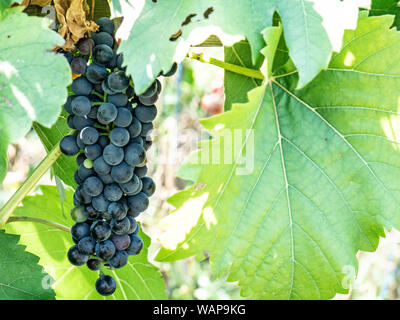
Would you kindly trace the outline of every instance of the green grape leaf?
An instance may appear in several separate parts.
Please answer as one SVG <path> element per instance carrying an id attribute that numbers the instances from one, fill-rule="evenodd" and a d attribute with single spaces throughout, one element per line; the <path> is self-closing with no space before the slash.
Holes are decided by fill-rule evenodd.
<path id="1" fill-rule="evenodd" d="M 299 70 L 300 78 L 298 86 L 302 87 L 314 78 L 319 71 L 327 67 L 332 51 L 331 41 L 334 42 L 348 24 L 344 23 L 326 31 L 322 17 L 313 7 L 314 3 L 306 0 L 272 1 L 255 0 L 238 2 L 233 0 L 219 0 L 212 3 L 204 0 L 193 0 L 182 2 L 171 1 L 146 1 L 142 10 L 135 8 L 141 12 L 132 27 L 130 21 L 123 22 L 133 28 L 129 35 L 121 44 L 120 49 L 123 53 L 128 72 L 132 76 L 136 91 L 140 95 L 151 84 L 161 71 L 167 72 L 174 61 L 180 62 L 185 56 L 190 45 L 196 45 L 207 39 L 212 34 L 216 34 L 225 45 L 231 45 L 233 39 L 245 37 L 251 45 L 252 61 L 254 65 L 260 57 L 260 51 L 265 44 L 261 33 L 266 27 L 272 26 L 272 17 L 275 10 L 279 13 L 282 21 L 284 33 L 291 57 Z M 115 12 L 123 11 L 120 1 L 112 1 Z M 331 5 L 340 13 L 342 2 L 336 0 Z M 353 10 L 349 20 L 357 20 L 357 10 Z M 157 34 L 157 42 L 151 42 L 147 40 Z M 319 5 L 323 14 L 333 10 L 323 10 L 324 6 Z M 140 50 L 136 49 L 140 42 Z M 125 6 L 130 7 L 125 0 Z"/>
<path id="2" fill-rule="evenodd" d="M 250 78 L 246 76 L 226 70 L 225 69 L 224 82 L 224 88 L 225 92 L 229 92 L 231 94 L 226 95 L 224 109 L 226 110 L 230 110 L 233 102 L 247 102 L 247 92 L 257 86 L 261 85 L 262 81 L 258 79 Z M 259 69 L 264 60 L 261 56 L 257 61 L 256 65 L 253 65 L 251 57 L 251 51 L 249 43 L 245 41 L 240 41 L 231 46 L 224 46 L 224 61 L 233 64 L 252 69 Z M 235 90 L 235 88 L 240 88 L 240 90 Z"/>
<path id="3" fill-rule="evenodd" d="M 95 2 L 89 1 L 87 1 L 87 3 L 90 9 L 91 12 L 92 8 L 92 5 L 95 4 L 93 12 L 93 20 L 96 21 L 100 18 L 103 17 L 110 17 L 111 13 L 110 6 L 108 0 L 96 0 Z"/>
<path id="4" fill-rule="evenodd" d="M 55 293 L 50 287 L 46 286 L 46 281 L 49 277 L 38 264 L 39 258 L 32 254 L 24 250 L 24 247 L 18 244 L 19 237 L 14 235 L 6 234 L 4 230 L 0 230 L 0 280 L 0 300 L 51 300 L 55 298 Z"/>
<path id="5" fill-rule="evenodd" d="M 55 279 L 53 286 L 57 299 L 76 299 L 83 300 L 104 298 L 96 292 L 94 285 L 99 273 L 90 271 L 86 266 L 78 267 L 72 266 L 67 259 L 66 254 L 69 248 L 74 244 L 69 233 L 52 226 L 31 222 L 12 222 L 6 225 L 6 232 L 21 235 L 20 243 L 26 246 L 26 250 L 36 255 L 40 258 L 39 264 L 44 267 L 47 273 Z M 165 285 L 161 275 L 156 267 L 147 260 L 148 250 L 151 241 L 144 233 L 139 232 L 144 242 L 144 248 L 139 255 L 130 257 L 128 265 L 123 268 L 114 271 L 104 270 L 104 273 L 112 275 L 116 280 L 118 288 L 114 294 L 106 299 L 166 299 Z M 68 227 L 73 225 L 72 218 L 63 217 L 57 188 L 52 186 L 40 186 L 41 194 L 24 198 L 23 206 L 16 209 L 13 216 L 30 216 L 34 211 L 35 217 L 52 221 Z M 65 212 L 69 214 L 72 207 L 72 200 L 73 192 L 70 188 L 66 190 Z"/>
<path id="6" fill-rule="evenodd" d="M 211 2 L 202 0 L 180 2 L 170 1 L 146 1 L 144 7 L 134 25 L 128 39 L 121 43 L 120 49 L 124 54 L 124 58 L 128 68 L 128 72 L 132 75 L 136 91 L 139 95 L 151 84 L 161 71 L 167 72 L 171 68 L 173 60 L 180 62 L 184 57 L 190 44 L 198 44 L 207 39 L 209 35 L 215 33 L 223 41 L 227 39 L 227 35 L 234 36 L 246 36 L 252 46 L 252 54 L 254 62 L 260 55 L 259 51 L 264 45 L 261 31 L 267 26 L 271 25 L 274 7 L 264 1 L 253 1 L 248 0 L 240 2 L 232 0 L 220 0 Z M 147 41 L 157 35 L 157 41 Z M 120 5 L 119 1 L 113 2 L 114 6 Z M 140 50 L 136 49 L 140 42 Z M 220 33 L 221 28 L 225 34 Z"/>
<path id="7" fill-rule="evenodd" d="M 293 73 L 271 78 L 269 82 L 250 91 L 247 103 L 234 105 L 231 111 L 202 121 L 202 125 L 214 136 L 214 140 L 202 142 L 200 150 L 189 157 L 179 171 L 180 176 L 195 182 L 192 186 L 172 197 L 170 201 L 177 209 L 162 222 L 168 231 L 159 238 L 163 245 L 156 258 L 160 261 L 169 261 L 184 258 L 205 250 L 209 251 L 211 265 L 217 276 L 228 274 L 227 281 L 237 281 L 242 288 L 242 295 L 255 299 L 330 299 L 337 293 L 347 293 L 349 277 L 357 271 L 356 252 L 375 250 L 385 229 L 400 228 L 399 201 L 400 191 L 400 167 L 399 138 L 394 128 L 400 120 L 398 108 L 398 89 L 400 85 L 400 34 L 390 27 L 394 21 L 392 16 L 370 17 L 365 12 L 360 15 L 356 30 L 345 31 L 341 52 L 333 56 L 327 69 L 301 90 L 296 90 L 298 75 Z"/>
<path id="8" fill-rule="evenodd" d="M 378 16 L 390 14 L 395 15 L 394 25 L 399 29 L 400 27 L 400 6 L 398 5 L 399 1 L 395 0 L 372 0 L 370 12 L 371 17 L 372 16 Z"/>
<path id="9" fill-rule="evenodd" d="M 56 55 L 50 51 L 54 46 L 63 44 L 63 40 L 58 34 L 48 28 L 50 21 L 47 19 L 29 16 L 19 11 L 23 8 L 17 7 L 4 11 L 0 18 L 0 138 L 2 146 L 16 141 L 27 133 L 31 126 L 33 120 L 45 126 L 51 126 L 56 120 L 61 111 L 61 106 L 67 98 L 67 87 L 71 80 L 71 73 L 66 59 L 61 55 Z M 6 168 L 1 160 L 0 165 L 0 182 L 4 177 Z"/>
<path id="10" fill-rule="evenodd" d="M 35 122 L 33 123 L 33 127 L 39 137 L 47 152 L 49 152 L 55 145 L 59 143 L 61 139 L 71 131 L 71 130 L 68 126 L 66 119 L 68 115 L 64 108 L 61 114 L 56 122 L 50 129 L 43 126 Z M 59 177 L 65 184 L 72 187 L 76 187 L 76 183 L 74 180 L 74 173 L 78 168 L 75 157 L 65 156 L 67 155 L 62 154 L 53 165 L 55 175 Z"/>
<path id="11" fill-rule="evenodd" d="M 11 4 L 16 3 L 20 3 L 24 0 L 2 0 L 0 3 L 0 17 L 2 13 L 2 11 L 3 11 L 8 8 Z"/>

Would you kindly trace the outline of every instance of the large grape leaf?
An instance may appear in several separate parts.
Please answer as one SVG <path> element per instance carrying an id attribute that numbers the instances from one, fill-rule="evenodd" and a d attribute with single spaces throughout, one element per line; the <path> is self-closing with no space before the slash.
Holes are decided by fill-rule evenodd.
<path id="1" fill-rule="evenodd" d="M 21 6 L 10 9 L 6 9 L 0 17 L 0 129 L 1 151 L 5 150 L 8 143 L 17 141 L 20 137 L 24 136 L 31 127 L 32 121 L 36 121 L 45 126 L 51 126 L 56 120 L 61 111 L 61 107 L 67 96 L 67 86 L 71 81 L 71 75 L 67 61 L 60 55 L 56 56 L 51 50 L 53 46 L 62 44 L 63 40 L 58 34 L 48 29 L 49 19 L 28 16 L 21 12 Z M 0 181 L 2 180 L 6 171 L 5 162 L 0 161 Z M 4 154 L 0 157 L 4 160 Z"/>
<path id="2" fill-rule="evenodd" d="M 169 0 L 165 1 L 146 1 L 144 7 L 134 25 L 128 38 L 121 43 L 120 49 L 124 54 L 125 62 L 128 67 L 128 72 L 132 75 L 136 90 L 140 94 L 149 86 L 160 71 L 168 71 L 174 60 L 179 62 L 183 59 L 190 44 L 197 44 L 204 40 L 212 33 L 218 33 L 221 39 L 226 41 L 225 35 L 246 37 L 251 45 L 252 59 L 254 65 L 260 57 L 260 50 L 264 44 L 261 31 L 272 24 L 272 16 L 275 10 L 280 14 L 291 57 L 297 66 L 300 74 L 299 87 L 303 86 L 317 75 L 320 70 L 327 67 L 332 51 L 331 41 L 329 35 L 325 30 L 321 16 L 314 10 L 312 2 L 304 0 L 274 1 L 254 0 L 239 1 L 231 0 L 220 0 L 214 1 L 200 0 L 178 1 Z M 121 11 L 121 2 L 113 0 L 113 6 L 116 11 Z M 342 2 L 334 0 L 333 6 L 340 7 Z M 343 30 L 346 25 L 337 25 L 336 29 Z M 357 19 L 357 10 L 352 13 Z M 156 37 L 158 41 L 148 41 Z"/>
<path id="3" fill-rule="evenodd" d="M 53 290 L 45 285 L 47 283 L 44 280 L 49 277 L 38 264 L 38 257 L 30 253 L 24 251 L 24 247 L 18 244 L 19 237 L 14 235 L 7 234 L 3 231 L 0 231 L 0 291 L 0 300 L 48 300 L 56 298 Z"/>
<path id="4" fill-rule="evenodd" d="M 49 152 L 64 136 L 68 134 L 71 130 L 68 126 L 66 119 L 68 114 L 64 109 L 56 122 L 50 129 L 43 126 L 35 122 L 33 123 L 33 127 L 36 132 L 41 140 L 47 152 Z M 57 176 L 66 184 L 72 187 L 76 187 L 76 183 L 74 180 L 74 173 L 78 167 L 75 158 L 62 154 L 53 165 L 54 171 Z"/>
<path id="5" fill-rule="evenodd" d="M 302 90 L 296 90 L 298 75 L 292 73 L 271 78 L 269 82 L 249 92 L 249 103 L 232 106 L 233 110 L 201 122 L 215 138 L 202 144 L 202 149 L 190 157 L 180 171 L 182 177 L 197 182 L 192 186 L 171 198 L 171 203 L 178 209 L 163 222 L 168 231 L 160 239 L 163 245 L 157 256 L 160 261 L 177 260 L 208 249 L 213 269 L 219 277 L 228 272 L 228 281 L 238 281 L 244 296 L 266 299 L 328 299 L 339 293 L 347 292 L 348 270 L 357 271 L 356 254 L 358 250 L 372 251 L 376 249 L 380 236 L 384 236 L 384 229 L 399 228 L 400 161 L 398 127 L 400 116 L 398 108 L 400 80 L 400 34 L 391 28 L 393 16 L 369 17 L 362 13 L 356 31 L 345 31 L 342 52 L 333 56 L 328 68 Z M 218 151 L 225 156 L 230 149 L 233 154 L 230 162 L 206 161 Z M 233 148 L 230 139 L 218 139 L 221 135 L 229 138 L 229 133 L 239 141 L 239 148 Z"/>
<path id="6" fill-rule="evenodd" d="M 83 300 L 104 298 L 95 292 L 94 285 L 99 273 L 90 271 L 86 266 L 78 267 L 72 266 L 66 258 L 67 251 L 73 244 L 70 234 L 55 227 L 31 222 L 14 222 L 6 225 L 6 232 L 21 235 L 20 243 L 26 246 L 26 250 L 40 257 L 39 263 L 55 280 L 53 286 L 57 299 L 76 299 Z M 121 269 L 114 271 L 103 270 L 107 273 L 111 274 L 115 277 L 118 287 L 116 292 L 107 299 L 166 299 L 165 286 L 162 277 L 157 268 L 152 265 L 147 259 L 150 240 L 144 233 L 139 232 L 144 242 L 144 248 L 140 254 L 129 258 L 129 264 Z M 16 209 L 12 216 L 34 216 L 38 218 L 45 219 L 70 227 L 73 223 L 71 218 L 63 217 L 57 188 L 52 186 L 40 186 L 42 194 L 28 197 L 23 202 L 23 206 Z M 66 189 L 65 210 L 68 214 L 72 206 L 72 197 L 73 193 L 71 189 Z"/>

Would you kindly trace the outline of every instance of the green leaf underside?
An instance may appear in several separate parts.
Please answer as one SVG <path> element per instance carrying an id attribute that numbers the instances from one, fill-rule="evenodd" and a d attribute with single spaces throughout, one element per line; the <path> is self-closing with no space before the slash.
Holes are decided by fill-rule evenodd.
<path id="1" fill-rule="evenodd" d="M 313 8 L 313 3 L 303 0 L 277 1 L 248 0 L 239 2 L 232 0 L 221 0 L 210 2 L 205 0 L 175 1 L 170 0 L 157 2 L 147 1 L 127 40 L 122 42 L 120 48 L 128 68 L 128 72 L 132 75 L 135 86 L 136 93 L 140 94 L 151 84 L 160 71 L 168 71 L 172 64 L 173 60 L 180 62 L 184 57 L 190 44 L 198 44 L 200 38 L 206 39 L 216 29 L 205 28 L 210 26 L 220 28 L 225 34 L 245 37 L 250 42 L 253 65 L 260 57 L 260 51 L 265 44 L 260 31 L 272 25 L 272 17 L 275 10 L 281 15 L 285 35 L 292 59 L 297 66 L 300 73 L 299 87 L 303 86 L 314 78 L 320 70 L 327 67 L 332 50 L 329 38 L 322 24 L 322 19 Z M 156 43 L 147 40 L 158 34 Z M 197 37 L 189 37 L 193 31 Z M 169 40 L 173 35 L 177 38 L 173 41 Z M 136 50 L 138 42 L 142 50 Z M 182 33 L 178 38 L 180 29 Z M 223 34 L 221 40 L 224 42 Z"/>
<path id="2" fill-rule="evenodd" d="M 66 255 L 68 250 L 73 244 L 70 234 L 50 226 L 31 222 L 14 222 L 6 225 L 7 232 L 21 235 L 20 243 L 26 245 L 28 251 L 40 257 L 39 264 L 55 279 L 54 288 L 57 299 L 76 299 L 80 300 L 105 299 L 96 292 L 94 285 L 99 273 L 91 271 L 85 266 L 79 267 L 72 266 L 67 259 Z M 144 248 L 140 254 L 129 258 L 129 264 L 122 269 L 111 271 L 106 269 L 102 270 L 116 279 L 117 291 L 106 299 L 120 299 L 132 300 L 141 299 L 166 299 L 165 286 L 159 270 L 147 261 L 147 249 L 150 244 L 150 239 L 140 230 L 140 235 L 144 242 Z M 57 188 L 50 186 L 40 186 L 42 194 L 28 197 L 23 202 L 23 206 L 16 209 L 13 216 L 28 216 L 35 211 L 35 217 L 45 219 L 68 226 L 72 226 L 73 222 L 70 218 L 63 218 Z M 64 204 L 65 211 L 68 216 L 72 205 L 72 199 L 73 193 L 70 189 L 66 189 L 66 200 Z"/>
<path id="3" fill-rule="evenodd" d="M 47 152 L 48 152 L 66 135 L 72 130 L 69 128 L 66 120 L 67 112 L 63 109 L 62 113 L 59 118 L 56 122 L 50 129 L 43 126 L 37 123 L 33 123 L 33 127 L 43 144 Z M 54 171 L 57 176 L 66 184 L 72 187 L 76 187 L 76 183 L 74 180 L 74 173 L 78 168 L 76 161 L 76 157 L 67 156 L 62 154 L 53 165 Z"/>
<path id="4" fill-rule="evenodd" d="M 342 282 L 350 268 L 357 270 L 357 250 L 372 251 L 376 249 L 380 236 L 384 236 L 384 229 L 399 228 L 400 165 L 399 142 L 395 129 L 400 119 L 398 109 L 400 78 L 400 35 L 391 26 L 394 18 L 388 16 L 367 18 L 365 13 L 361 15 L 356 31 L 345 31 L 342 52 L 332 57 L 328 70 L 321 72 L 311 83 L 301 90 L 295 90 L 299 75 L 293 74 L 273 79 L 268 83 L 249 92 L 248 103 L 234 106 L 230 112 L 202 121 L 203 126 L 215 137 L 224 134 L 223 130 L 243 129 L 240 148 L 234 149 L 231 164 L 196 164 L 195 159 L 208 159 L 208 155 L 218 149 L 223 155 L 225 140 L 216 139 L 202 143 L 202 149 L 190 157 L 179 172 L 182 177 L 199 183 L 172 197 L 170 202 L 178 209 L 164 221 L 171 228 L 161 239 L 163 246 L 156 259 L 163 261 L 181 259 L 207 249 L 210 253 L 212 266 L 218 277 L 228 273 L 228 281 L 238 281 L 245 297 L 267 299 L 326 299 L 347 291 Z M 254 141 L 254 168 L 248 175 L 238 175 L 236 170 L 245 168 L 239 161 L 241 154 L 251 156 L 251 141 Z M 254 139 L 246 129 L 253 129 Z"/>
<path id="5" fill-rule="evenodd" d="M 31 126 L 33 120 L 50 127 L 56 120 L 61 110 L 61 106 L 67 98 L 67 86 L 71 81 L 71 77 L 68 64 L 66 59 L 51 52 L 54 45 L 61 45 L 64 41 L 58 34 L 47 28 L 49 20 L 36 17 L 30 17 L 21 12 L 20 7 L 5 10 L 0 19 L 0 141 L 1 146 L 0 151 L 4 151 L 8 143 L 16 141 L 27 133 Z M 6 169 L 4 161 L 0 161 L 0 180 L 4 177 Z M 3 153 L 1 158 L 5 157 Z"/>
<path id="6" fill-rule="evenodd" d="M 14 235 L 6 234 L 2 229 L 0 232 L 0 279 L 0 300 L 49 300 L 55 298 L 55 292 L 50 288 L 44 288 L 43 284 L 45 279 L 49 277 L 38 264 L 39 258 L 30 253 L 25 251 L 23 246 L 18 244 L 19 237 Z"/>
<path id="7" fill-rule="evenodd" d="M 247 95 L 246 93 L 255 87 L 261 85 L 262 81 L 258 79 L 250 78 L 246 76 L 225 70 L 224 81 L 224 90 L 230 94 L 226 95 L 224 107 L 225 110 L 230 110 L 232 105 L 232 101 L 239 103 L 247 102 Z M 228 46 L 224 47 L 224 61 L 233 64 L 252 69 L 260 69 L 263 60 L 261 55 L 257 62 L 254 66 L 251 59 L 251 50 L 247 41 L 241 41 L 228 48 Z"/>

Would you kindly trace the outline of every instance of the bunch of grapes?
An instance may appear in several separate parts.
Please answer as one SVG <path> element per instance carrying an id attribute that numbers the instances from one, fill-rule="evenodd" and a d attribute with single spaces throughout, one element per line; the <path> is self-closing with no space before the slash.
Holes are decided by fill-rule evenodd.
<path id="1" fill-rule="evenodd" d="M 69 126 L 76 130 L 75 134 L 66 136 L 60 141 L 60 149 L 66 155 L 75 156 L 79 167 L 74 176 L 77 186 L 73 198 L 75 207 L 71 211 L 71 216 L 76 223 L 71 229 L 72 238 L 75 244 L 68 250 L 68 259 L 73 265 L 80 266 L 85 264 L 91 270 L 100 272 L 95 285 L 97 292 L 104 296 L 112 294 L 116 288 L 116 281 L 110 276 L 101 272 L 102 268 L 120 268 L 127 264 L 129 256 L 139 254 L 143 246 L 143 240 L 138 236 L 139 226 L 135 218 L 149 206 L 149 198 L 155 191 L 155 184 L 151 178 L 147 177 L 146 152 L 153 144 L 149 135 L 153 127 L 152 122 L 158 113 L 155 104 L 161 91 L 161 82 L 157 79 L 142 95 L 136 96 L 130 77 L 125 73 L 126 68 L 122 66 L 123 54 L 116 54 L 117 44 L 114 37 L 114 24 L 109 18 L 101 18 L 96 22 L 99 26 L 99 31 L 79 41 L 74 52 L 63 53 L 69 61 L 75 78 L 72 84 L 73 95 L 69 96 L 64 106 L 69 115 L 67 121 Z M 170 71 L 162 76 L 172 76 L 176 70 L 175 63 Z"/>

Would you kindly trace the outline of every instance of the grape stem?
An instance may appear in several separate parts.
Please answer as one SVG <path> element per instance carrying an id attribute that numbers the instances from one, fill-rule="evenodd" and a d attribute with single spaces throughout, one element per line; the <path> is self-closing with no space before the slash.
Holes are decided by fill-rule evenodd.
<path id="1" fill-rule="evenodd" d="M 188 58 L 220 67 L 224 69 L 235 73 L 244 75 L 248 77 L 263 80 L 264 76 L 260 70 L 257 70 L 243 67 L 222 61 L 211 57 L 209 58 L 204 57 L 203 53 L 190 53 L 192 54 L 188 56 Z"/>
<path id="2" fill-rule="evenodd" d="M 0 210 L 0 229 L 4 226 L 10 217 L 13 212 L 22 201 L 31 191 L 36 185 L 42 177 L 50 168 L 53 164 L 59 157 L 61 155 L 61 151 L 58 142 L 53 148 L 28 177 Z M 73 134 L 76 130 L 71 130 L 67 135 Z"/>
<path id="3" fill-rule="evenodd" d="M 7 223 L 18 222 L 32 222 L 39 223 L 54 227 L 63 231 L 70 233 L 71 229 L 68 227 L 64 225 L 51 221 L 44 219 L 32 217 L 22 216 L 18 217 L 10 217 L 7 221 Z"/>

